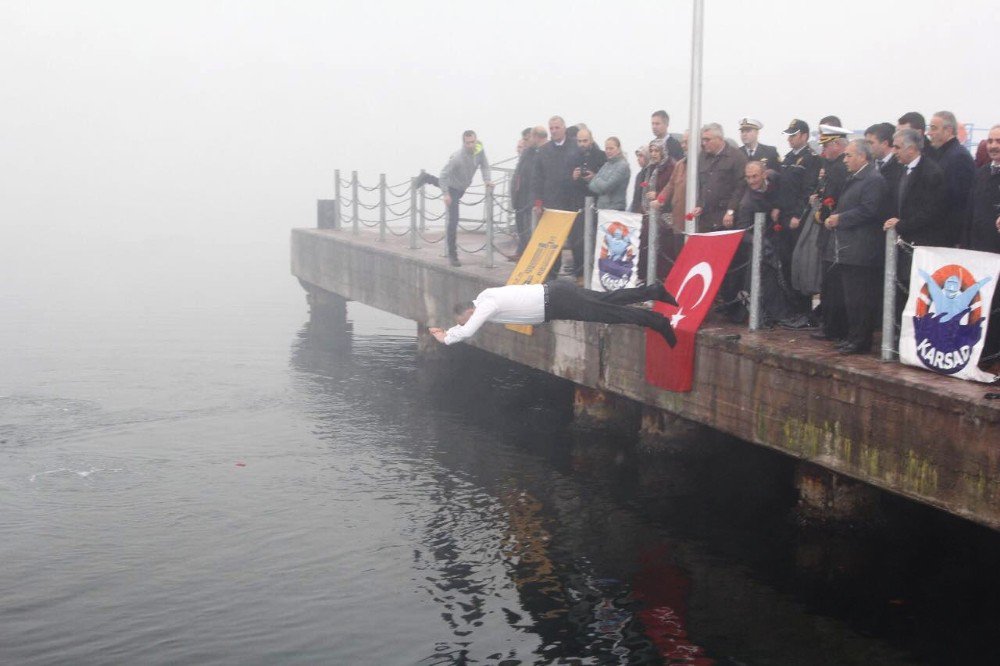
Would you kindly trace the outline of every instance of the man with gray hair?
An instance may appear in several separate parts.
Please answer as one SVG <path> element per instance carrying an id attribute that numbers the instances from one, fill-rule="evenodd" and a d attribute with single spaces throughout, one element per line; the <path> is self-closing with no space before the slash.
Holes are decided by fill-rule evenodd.
<path id="1" fill-rule="evenodd" d="M 823 330 L 828 338 L 844 337 L 836 349 L 842 354 L 863 354 L 871 350 L 881 284 L 880 264 L 884 250 L 884 238 L 880 216 L 886 194 L 886 182 L 871 164 L 872 152 L 865 139 L 856 139 L 849 142 L 844 154 L 844 163 L 849 174 L 833 213 L 823 223 L 830 233 L 822 259 L 830 264 L 829 289 L 825 290 L 823 298 Z"/>
<path id="2" fill-rule="evenodd" d="M 746 187 L 744 173 L 747 157 L 743 152 L 727 143 L 721 126 L 717 123 L 709 123 L 702 128 L 701 139 L 702 152 L 699 158 L 699 174 L 697 204 L 689 213 L 697 218 L 697 231 L 702 232 L 732 227 L 735 219 L 735 214 Z"/>
<path id="3" fill-rule="evenodd" d="M 935 161 L 923 156 L 924 138 L 923 133 L 915 129 L 906 128 L 897 131 L 893 136 L 893 145 L 896 159 L 903 168 L 889 192 L 889 208 L 894 214 L 882 224 L 885 230 L 895 229 L 904 241 L 913 246 L 948 246 L 949 230 L 947 194 L 944 173 Z M 897 249 L 897 291 L 896 316 L 900 317 L 909 293 L 909 279 L 912 259 L 910 251 Z"/>
<path id="4" fill-rule="evenodd" d="M 944 173 L 947 193 L 947 235 L 944 239 L 944 246 L 955 246 L 958 242 L 967 219 L 969 198 L 975 174 L 975 162 L 968 150 L 960 144 L 957 138 L 957 119 L 951 111 L 939 111 L 933 115 L 927 129 L 927 135 L 934 150 L 933 157 Z"/>

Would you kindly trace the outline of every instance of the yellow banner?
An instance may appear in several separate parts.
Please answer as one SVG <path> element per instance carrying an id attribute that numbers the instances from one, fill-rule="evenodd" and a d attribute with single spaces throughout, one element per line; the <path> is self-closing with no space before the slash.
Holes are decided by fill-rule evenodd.
<path id="1" fill-rule="evenodd" d="M 557 210 L 545 210 L 525 250 L 508 280 L 507 285 L 539 284 L 544 281 L 562 249 L 577 215 L 576 212 Z M 532 335 L 533 327 L 529 325 L 507 324 L 508 329 L 528 335 Z"/>

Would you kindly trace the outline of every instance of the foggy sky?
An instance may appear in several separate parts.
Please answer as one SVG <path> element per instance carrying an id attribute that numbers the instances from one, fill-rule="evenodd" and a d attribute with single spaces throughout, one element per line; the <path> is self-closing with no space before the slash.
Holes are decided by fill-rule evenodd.
<path id="1" fill-rule="evenodd" d="M 512 155 L 519 130 L 561 113 L 569 123 L 588 122 L 598 140 L 617 134 L 629 152 L 649 138 L 649 112 L 665 107 L 672 116 L 671 131 L 683 131 L 688 119 L 690 2 L 467 3 L 463 2 L 64 2 L 3 0 L 0 4 L 0 165 L 0 295 L 9 299 L 70 282 L 98 292 L 120 288 L 122 273 L 160 285 L 177 275 L 177 261 L 187 258 L 193 275 L 216 254 L 240 258 L 246 270 L 265 265 L 287 275 L 287 229 L 315 224 L 315 199 L 332 197 L 332 171 L 357 169 L 369 183 L 385 170 L 391 183 L 404 180 L 423 167 L 435 173 L 459 144 L 462 129 L 477 129 L 493 161 Z M 1000 93 L 991 86 L 994 8 L 989 2 L 927 3 L 903 14 L 895 2 L 806 3 L 786 1 L 750 4 L 706 0 L 703 122 L 719 121 L 733 137 L 744 114 L 764 121 L 763 141 L 787 149 L 779 132 L 795 116 L 814 125 L 820 116 L 835 112 L 853 129 L 896 118 L 904 111 L 954 110 L 960 121 L 987 127 L 1000 120 Z"/>

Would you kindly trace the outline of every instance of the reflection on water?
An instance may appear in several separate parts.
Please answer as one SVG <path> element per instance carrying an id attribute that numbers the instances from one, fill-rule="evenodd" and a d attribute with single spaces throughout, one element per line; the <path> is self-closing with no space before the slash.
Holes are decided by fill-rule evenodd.
<path id="1" fill-rule="evenodd" d="M 572 385 L 459 345 L 439 358 L 419 358 L 411 328 L 352 303 L 350 322 L 337 312 L 317 310 L 295 334 L 274 325 L 272 313 L 202 314 L 188 322 L 208 332 L 107 353 L 99 364 L 75 361 L 72 390 L 48 373 L 23 375 L 23 388 L 2 384 L 0 404 L 0 663 L 691 664 L 892 664 L 998 662 L 998 541 L 994 533 L 889 499 L 886 528 L 877 534 L 798 528 L 792 521 L 794 460 L 715 434 L 654 455 L 636 449 L 630 434 L 580 430 L 572 426 Z"/>

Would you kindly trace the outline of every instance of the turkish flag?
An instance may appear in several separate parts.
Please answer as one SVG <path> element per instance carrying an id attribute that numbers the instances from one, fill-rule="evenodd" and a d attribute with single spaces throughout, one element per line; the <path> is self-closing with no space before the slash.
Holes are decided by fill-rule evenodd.
<path id="1" fill-rule="evenodd" d="M 669 317 L 677 337 L 677 346 L 670 348 L 659 333 L 647 329 L 646 344 L 646 382 L 667 390 L 682 392 L 690 391 L 693 383 L 695 340 L 697 331 L 713 304 L 717 293 L 744 234 L 743 229 L 690 235 L 665 281 L 666 289 L 674 295 L 679 305 L 674 306 L 661 302 L 654 302 L 654 310 Z"/>

